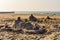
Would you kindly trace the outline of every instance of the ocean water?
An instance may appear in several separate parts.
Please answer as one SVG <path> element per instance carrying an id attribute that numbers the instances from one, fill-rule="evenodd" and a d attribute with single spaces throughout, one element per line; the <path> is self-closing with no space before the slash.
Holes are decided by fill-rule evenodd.
<path id="1" fill-rule="evenodd" d="M 10 12 L 0 12 L 0 14 L 5 14 L 9 13 L 9 14 L 13 13 L 18 14 L 60 14 L 60 11 L 10 11 L 12 12 L 8 11 Z"/>
<path id="2" fill-rule="evenodd" d="M 15 11 L 15 14 L 60 14 L 60 11 Z"/>

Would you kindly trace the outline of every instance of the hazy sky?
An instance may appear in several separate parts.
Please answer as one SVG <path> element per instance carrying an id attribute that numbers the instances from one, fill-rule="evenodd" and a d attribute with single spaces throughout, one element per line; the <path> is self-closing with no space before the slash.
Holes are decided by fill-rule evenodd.
<path id="1" fill-rule="evenodd" d="M 0 0 L 0 11 L 60 11 L 60 0 Z"/>

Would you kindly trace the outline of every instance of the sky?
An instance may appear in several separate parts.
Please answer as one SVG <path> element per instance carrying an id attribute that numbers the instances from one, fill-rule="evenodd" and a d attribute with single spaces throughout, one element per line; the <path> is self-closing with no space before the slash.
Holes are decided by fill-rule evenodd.
<path id="1" fill-rule="evenodd" d="M 0 0 L 0 11 L 60 11 L 60 0 Z"/>

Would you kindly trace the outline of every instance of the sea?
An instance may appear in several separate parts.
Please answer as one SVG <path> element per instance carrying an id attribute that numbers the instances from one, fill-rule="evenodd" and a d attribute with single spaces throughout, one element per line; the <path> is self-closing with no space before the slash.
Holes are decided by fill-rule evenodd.
<path id="1" fill-rule="evenodd" d="M 60 11 L 15 11 L 15 14 L 60 14 Z"/>
<path id="2" fill-rule="evenodd" d="M 60 14 L 60 11 L 7 11 L 9 12 L 5 11 L 7 12 L 0 12 L 0 14 L 8 14 L 6 13 L 12 14 L 10 13 L 19 14 Z"/>

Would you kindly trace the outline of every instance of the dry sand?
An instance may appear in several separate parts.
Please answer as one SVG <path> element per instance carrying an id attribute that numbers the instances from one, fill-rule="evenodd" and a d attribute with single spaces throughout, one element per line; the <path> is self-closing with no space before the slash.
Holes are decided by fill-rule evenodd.
<path id="1" fill-rule="evenodd" d="M 0 19 L 11 18 L 16 18 L 20 16 L 22 19 L 28 18 L 30 15 L 31 14 L 0 14 Z M 46 16 L 49 16 L 53 18 L 60 18 L 60 15 L 58 14 L 35 14 L 33 15 L 37 18 L 46 18 Z"/>

